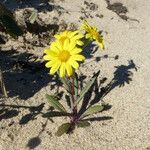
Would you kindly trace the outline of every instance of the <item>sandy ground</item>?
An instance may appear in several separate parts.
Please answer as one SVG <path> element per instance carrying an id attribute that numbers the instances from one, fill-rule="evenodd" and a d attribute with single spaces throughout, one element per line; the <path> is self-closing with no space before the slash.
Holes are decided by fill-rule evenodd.
<path id="1" fill-rule="evenodd" d="M 45 93 L 52 93 L 55 89 L 55 84 L 59 84 L 57 79 L 48 76 L 46 71 L 39 65 L 38 70 L 25 68 L 25 71 L 20 71 L 12 70 L 13 63 L 16 55 L 12 56 L 11 52 L 5 53 L 4 50 L 8 50 L 13 47 L 13 49 L 18 50 L 18 41 L 9 40 L 6 44 L 1 47 L 2 51 L 0 58 L 5 70 L 4 77 L 6 80 L 6 86 L 11 97 L 7 99 L 1 99 L 0 105 L 1 109 L 0 134 L 0 150 L 27 150 L 31 149 L 40 150 L 102 150 L 150 150 L 150 91 L 149 93 L 150 85 L 150 66 L 150 41 L 150 0 L 113 0 L 109 1 L 101 0 L 87 0 L 86 2 L 81 0 L 72 1 L 68 0 L 63 1 L 55 0 L 55 4 L 65 9 L 60 9 L 61 15 L 55 9 L 51 11 L 43 11 L 39 12 L 39 16 L 49 25 L 55 16 L 59 18 L 58 22 L 61 23 L 63 19 L 68 24 L 73 23 L 78 27 L 82 21 L 82 19 L 86 19 L 92 24 L 96 26 L 102 31 L 105 38 L 106 51 L 97 50 L 94 54 L 95 57 L 100 57 L 100 61 L 94 61 L 91 59 L 86 60 L 86 65 L 82 67 L 82 73 L 89 78 L 94 72 L 100 70 L 100 75 L 98 80 L 106 79 L 102 85 L 101 83 L 101 88 L 107 87 L 113 78 L 117 78 L 118 82 L 112 86 L 111 90 L 102 99 L 112 107 L 107 110 L 92 116 L 90 127 L 82 129 L 83 128 L 76 129 L 74 133 L 70 135 L 64 135 L 61 137 L 56 137 L 55 134 L 59 125 L 68 120 L 65 118 L 53 118 L 53 122 L 42 117 L 41 112 L 47 112 L 49 106 L 45 98 Z M 15 9 L 16 13 L 19 14 L 25 8 Z M 42 50 L 45 46 L 37 47 L 37 53 Z M 8 7 L 13 5 L 7 3 Z M 31 64 L 34 66 L 38 64 Z"/>

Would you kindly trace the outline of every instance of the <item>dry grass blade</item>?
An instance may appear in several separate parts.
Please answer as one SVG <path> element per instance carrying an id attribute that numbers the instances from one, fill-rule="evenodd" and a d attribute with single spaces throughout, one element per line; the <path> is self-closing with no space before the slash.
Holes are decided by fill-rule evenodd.
<path id="1" fill-rule="evenodd" d="M 2 94 L 6 97 L 8 97 L 5 86 L 3 79 L 3 77 L 1 69 L 0 70 L 0 88 L 2 92 Z"/>

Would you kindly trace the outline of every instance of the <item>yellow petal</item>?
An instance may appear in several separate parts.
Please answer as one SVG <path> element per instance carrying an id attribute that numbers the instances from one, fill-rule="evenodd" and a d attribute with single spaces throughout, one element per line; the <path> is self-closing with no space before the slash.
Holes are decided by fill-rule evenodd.
<path id="1" fill-rule="evenodd" d="M 82 46 L 84 43 L 82 41 L 78 40 L 76 41 L 77 45 Z"/>
<path id="2" fill-rule="evenodd" d="M 92 38 L 92 35 L 88 33 L 84 36 L 88 39 L 88 38 Z"/>
<path id="3" fill-rule="evenodd" d="M 74 48 L 74 50 L 73 48 L 71 52 L 70 50 L 71 55 L 77 54 L 81 52 L 83 50 L 80 48 Z"/>
<path id="4" fill-rule="evenodd" d="M 104 44 L 104 40 L 101 36 L 98 41 L 98 44 L 101 49 L 105 49 Z"/>
<path id="5" fill-rule="evenodd" d="M 69 63 L 73 68 L 78 69 L 79 67 L 79 65 L 75 60 L 71 59 L 70 58 Z"/>
<path id="6" fill-rule="evenodd" d="M 57 43 L 55 42 L 53 42 L 50 47 L 52 49 L 50 50 L 58 54 L 60 51 L 61 50 L 57 47 Z"/>
<path id="7" fill-rule="evenodd" d="M 50 74 L 53 75 L 59 68 L 61 64 L 59 61 L 58 62 L 54 64 L 50 70 Z"/>
<path id="8" fill-rule="evenodd" d="M 62 63 L 60 67 L 60 76 L 62 79 L 65 75 L 65 63 Z"/>
<path id="9" fill-rule="evenodd" d="M 70 57 L 72 58 L 70 59 L 73 59 L 77 61 L 81 61 L 85 60 L 85 57 L 82 55 L 74 55 Z"/>
<path id="10" fill-rule="evenodd" d="M 46 55 L 42 58 L 45 60 L 52 60 L 54 58 L 49 55 Z"/>
<path id="11" fill-rule="evenodd" d="M 65 39 L 63 47 L 64 50 L 67 50 L 69 45 L 69 39 Z"/>
<path id="12" fill-rule="evenodd" d="M 44 52 L 45 54 L 49 54 L 50 51 L 50 47 L 49 47 L 45 49 L 44 48 Z"/>
<path id="13" fill-rule="evenodd" d="M 73 71 L 71 66 L 68 62 L 67 64 L 66 62 L 65 67 L 67 71 L 68 76 L 71 76 L 73 73 Z"/>
<path id="14" fill-rule="evenodd" d="M 67 36 L 68 32 L 66 29 L 63 33 L 62 31 L 62 35 L 64 36 Z"/>
<path id="15" fill-rule="evenodd" d="M 84 29 L 88 29 L 89 28 L 90 30 L 91 27 L 86 20 L 83 22 Z"/>
<path id="16" fill-rule="evenodd" d="M 76 39 L 80 39 L 84 37 L 82 34 L 79 34 L 75 36 Z"/>
<path id="17" fill-rule="evenodd" d="M 62 49 L 62 45 L 61 41 L 57 40 L 55 44 L 55 45 L 60 51 Z"/>
<path id="18" fill-rule="evenodd" d="M 96 27 L 93 27 L 93 31 L 94 29 L 97 33 L 98 32 Z"/>
<path id="19" fill-rule="evenodd" d="M 99 43 L 99 47 L 102 49 L 104 49 L 104 47 L 103 43 Z"/>
<path id="20" fill-rule="evenodd" d="M 77 30 L 75 31 L 69 34 L 71 35 L 69 37 L 71 38 L 80 32 L 78 31 L 80 30 Z"/>
<path id="21" fill-rule="evenodd" d="M 50 61 L 48 62 L 44 65 L 48 68 L 52 67 L 56 62 L 57 61 Z"/>
<path id="22" fill-rule="evenodd" d="M 57 34 L 53 36 L 57 39 L 61 38 L 60 37 L 60 36 L 61 35 Z"/>
<path id="23" fill-rule="evenodd" d="M 74 49 L 76 45 L 76 43 L 77 42 L 73 41 L 69 43 L 71 44 L 68 45 L 68 51 L 72 51 L 72 49 Z"/>
<path id="24" fill-rule="evenodd" d="M 53 57 L 57 57 L 59 55 L 54 51 L 50 51 L 48 55 L 52 56 Z"/>

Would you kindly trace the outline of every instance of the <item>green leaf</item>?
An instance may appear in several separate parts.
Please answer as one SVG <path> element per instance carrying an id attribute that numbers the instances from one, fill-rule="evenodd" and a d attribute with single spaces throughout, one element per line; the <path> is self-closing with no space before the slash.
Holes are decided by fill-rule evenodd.
<path id="1" fill-rule="evenodd" d="M 70 123 L 65 123 L 61 125 L 58 129 L 58 130 L 55 135 L 58 136 L 64 135 L 63 134 L 68 132 L 68 130 L 70 127 Z"/>
<path id="2" fill-rule="evenodd" d="M 36 21 L 38 13 L 36 12 L 38 11 L 33 11 L 30 17 L 29 18 L 30 23 L 33 24 L 34 24 L 35 20 Z"/>
<path id="3" fill-rule="evenodd" d="M 104 108 L 104 106 L 100 105 L 94 105 L 96 106 L 92 106 L 87 109 L 84 113 L 83 116 L 91 115 L 99 112 L 103 110 Z"/>
<path id="4" fill-rule="evenodd" d="M 48 112 L 42 115 L 42 117 L 46 118 L 49 117 L 57 117 L 66 116 L 70 116 L 72 114 L 68 113 L 55 111 L 50 111 L 52 112 Z"/>
<path id="5" fill-rule="evenodd" d="M 79 121 L 77 124 L 78 129 L 80 126 L 80 128 L 84 128 L 90 126 L 90 123 L 87 121 Z"/>
<path id="6" fill-rule="evenodd" d="M 92 78 L 83 89 L 80 94 L 80 96 L 77 100 L 77 104 L 81 101 L 84 96 L 88 91 L 93 84 L 95 80 L 97 77 L 96 76 Z"/>
<path id="7" fill-rule="evenodd" d="M 66 111 L 62 104 L 56 99 L 54 98 L 56 97 L 46 94 L 46 99 L 47 97 L 48 101 L 51 105 L 52 106 L 56 109 L 60 111 L 61 112 L 66 112 Z"/>

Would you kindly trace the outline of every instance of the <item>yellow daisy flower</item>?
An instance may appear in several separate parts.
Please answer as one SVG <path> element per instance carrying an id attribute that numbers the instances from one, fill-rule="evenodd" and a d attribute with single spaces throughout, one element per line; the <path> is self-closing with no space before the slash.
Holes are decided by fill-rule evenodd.
<path id="1" fill-rule="evenodd" d="M 92 41 L 95 40 L 98 44 L 101 49 L 104 49 L 104 40 L 102 36 L 100 35 L 99 34 L 96 27 L 92 26 L 89 25 L 87 21 L 84 21 L 82 25 L 81 26 L 82 29 L 86 31 L 86 38 L 92 40 Z"/>
<path id="2" fill-rule="evenodd" d="M 84 36 L 83 34 L 79 33 L 79 30 L 74 31 L 70 31 L 66 30 L 67 31 L 62 32 L 59 34 L 54 35 L 54 37 L 58 40 L 60 40 L 63 44 L 65 40 L 68 39 L 70 43 L 70 41 L 72 41 L 76 43 L 77 45 L 82 46 L 83 45 L 83 41 L 82 43 L 81 38 L 85 37 Z"/>
<path id="3" fill-rule="evenodd" d="M 56 72 L 58 71 L 60 75 L 60 77 L 71 76 L 72 76 L 75 69 L 78 69 L 79 66 L 78 61 L 82 61 L 86 58 L 84 56 L 79 53 L 83 50 L 81 48 L 77 48 L 75 42 L 70 42 L 69 39 L 65 39 L 63 42 L 59 40 L 57 40 L 51 44 L 51 46 L 45 49 L 44 52 L 46 55 L 44 56 L 44 60 L 48 61 L 45 66 L 48 68 L 50 68 L 50 74 L 52 75 Z"/>

